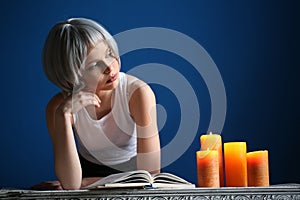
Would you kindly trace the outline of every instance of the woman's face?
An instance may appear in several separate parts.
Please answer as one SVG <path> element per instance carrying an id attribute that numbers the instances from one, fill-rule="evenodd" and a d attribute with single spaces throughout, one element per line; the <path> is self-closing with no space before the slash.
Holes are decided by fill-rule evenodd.
<path id="1" fill-rule="evenodd" d="M 119 75 L 120 67 L 118 58 L 116 58 L 109 46 L 103 41 L 101 41 L 93 48 L 89 52 L 85 60 L 83 63 L 84 67 L 83 78 L 82 78 L 85 84 L 85 90 L 93 92 L 97 92 L 103 90 L 112 90 L 116 88 L 119 82 L 118 75 Z"/>

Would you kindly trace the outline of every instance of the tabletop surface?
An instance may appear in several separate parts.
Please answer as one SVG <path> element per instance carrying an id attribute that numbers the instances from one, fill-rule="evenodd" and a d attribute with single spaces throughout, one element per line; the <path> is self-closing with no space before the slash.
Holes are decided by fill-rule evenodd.
<path id="1" fill-rule="evenodd" d="M 279 185 L 273 185 L 269 187 L 233 187 L 211 188 L 178 189 L 110 189 L 88 190 L 62 190 L 44 191 L 26 190 L 2 188 L 0 191 L 0 199 L 90 199 L 113 200 L 148 200 L 152 199 L 159 200 L 205 200 L 213 199 L 218 200 L 246 200 L 250 199 L 261 200 L 259 199 L 266 200 L 272 199 L 281 200 L 300 200 L 300 184 L 281 184 Z"/>

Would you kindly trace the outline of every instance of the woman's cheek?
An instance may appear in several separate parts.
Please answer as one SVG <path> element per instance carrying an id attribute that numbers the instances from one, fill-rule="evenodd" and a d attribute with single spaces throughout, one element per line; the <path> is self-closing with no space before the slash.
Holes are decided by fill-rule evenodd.
<path id="1" fill-rule="evenodd" d="M 91 90 L 95 91 L 99 85 L 99 81 L 96 79 L 91 79 L 93 78 L 90 79 L 85 81 L 86 85 L 86 87 L 90 90 Z"/>

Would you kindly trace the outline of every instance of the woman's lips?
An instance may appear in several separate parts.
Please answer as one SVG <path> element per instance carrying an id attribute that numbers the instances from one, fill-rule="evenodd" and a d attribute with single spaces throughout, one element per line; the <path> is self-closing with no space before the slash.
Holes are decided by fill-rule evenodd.
<path id="1" fill-rule="evenodd" d="M 109 80 L 106 82 L 109 83 L 113 82 L 117 79 L 117 75 L 113 75 L 115 76 L 111 76 Z"/>

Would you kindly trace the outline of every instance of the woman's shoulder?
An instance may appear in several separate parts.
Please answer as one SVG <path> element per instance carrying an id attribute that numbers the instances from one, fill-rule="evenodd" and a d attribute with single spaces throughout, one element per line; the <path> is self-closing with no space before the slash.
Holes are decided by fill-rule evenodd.
<path id="1" fill-rule="evenodd" d="M 134 76 L 126 74 L 128 87 L 129 99 L 132 100 L 134 99 L 139 101 L 146 97 L 147 98 L 155 98 L 154 94 L 150 86 L 142 80 Z M 135 98 L 132 98 L 133 97 Z"/>
<path id="2" fill-rule="evenodd" d="M 60 93 L 55 94 L 49 101 L 46 107 L 46 113 L 52 112 L 57 109 L 57 107 L 61 104 L 65 97 L 64 96 L 62 92 L 58 92 Z"/>
<path id="3" fill-rule="evenodd" d="M 128 91 L 130 95 L 131 96 L 135 91 L 139 89 L 139 90 L 143 90 L 147 89 L 145 90 L 151 89 L 148 84 L 143 81 L 140 79 L 134 76 L 127 74 L 126 75 L 127 81 L 127 85 Z"/>
<path id="4" fill-rule="evenodd" d="M 140 126 L 145 126 L 149 125 L 150 121 L 149 116 L 149 111 L 151 111 L 156 104 L 156 101 L 154 93 L 148 84 L 141 80 L 133 76 L 128 75 L 128 80 L 130 96 L 129 101 L 129 109 L 130 113 L 136 124 Z"/>

